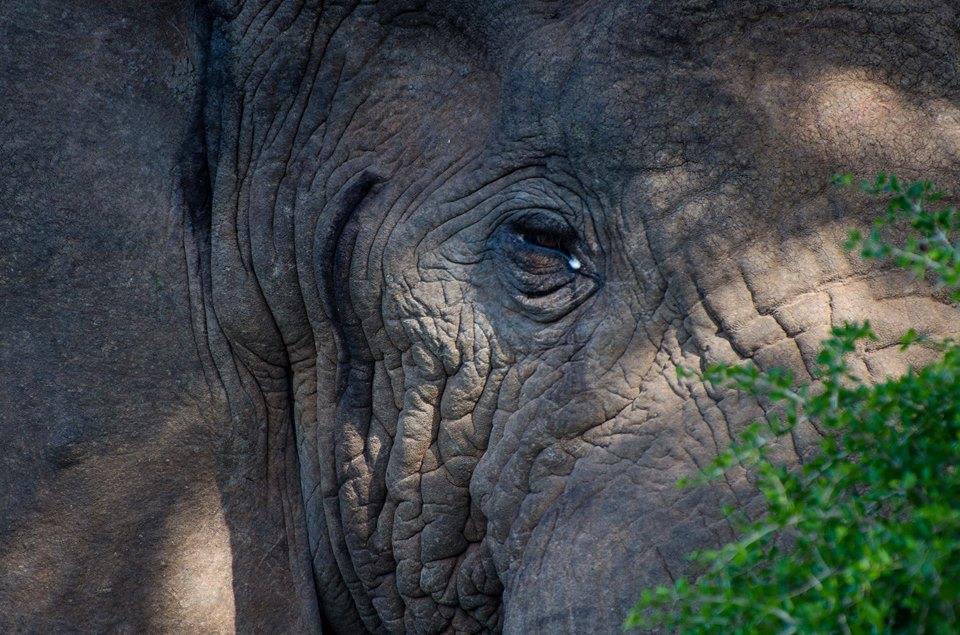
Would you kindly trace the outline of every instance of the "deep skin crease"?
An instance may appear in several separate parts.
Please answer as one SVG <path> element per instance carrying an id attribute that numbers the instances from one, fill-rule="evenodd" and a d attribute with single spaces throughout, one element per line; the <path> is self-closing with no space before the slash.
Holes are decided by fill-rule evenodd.
<path id="1" fill-rule="evenodd" d="M 744 425 L 764 414 L 759 403 L 676 376 L 675 366 L 751 360 L 762 367 L 785 366 L 807 380 L 819 342 L 832 325 L 869 317 L 880 338 L 858 353 L 858 371 L 873 379 L 903 370 L 893 346 L 907 326 L 937 336 L 956 332 L 957 314 L 921 281 L 862 261 L 839 247 L 848 229 L 866 222 L 872 211 L 852 194 L 828 188 L 831 173 L 889 171 L 957 184 L 960 128 L 960 11 L 953 1 L 791 0 L 330 2 L 239 0 L 213 3 L 198 15 L 198 93 L 179 161 L 184 255 L 193 351 L 203 372 L 207 421 L 224 422 L 213 450 L 219 493 L 230 530 L 236 628 L 347 632 L 615 632 L 642 589 L 689 571 L 686 553 L 730 538 L 722 504 L 761 509 L 747 475 L 737 472 L 715 486 L 680 490 L 675 481 L 704 465 Z M 777 449 L 786 461 L 801 462 L 820 437 L 806 428 Z"/>

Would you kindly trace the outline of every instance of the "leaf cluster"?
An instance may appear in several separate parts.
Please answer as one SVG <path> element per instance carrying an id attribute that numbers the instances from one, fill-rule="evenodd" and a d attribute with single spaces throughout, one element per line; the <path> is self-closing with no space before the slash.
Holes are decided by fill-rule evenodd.
<path id="1" fill-rule="evenodd" d="M 707 368 L 701 377 L 715 386 L 732 388 L 771 402 L 781 414 L 752 425 L 701 474 L 682 485 L 697 486 L 740 466 L 751 472 L 766 504 L 765 514 L 751 521 L 733 510 L 725 511 L 737 530 L 737 539 L 718 548 L 694 553 L 701 575 L 645 591 L 625 621 L 625 627 L 657 628 L 686 633 L 956 633 L 960 608 L 960 346 L 950 340 L 935 342 L 909 331 L 902 340 L 902 348 L 920 343 L 938 350 L 938 361 L 879 384 L 867 384 L 852 372 L 846 360 L 862 341 L 876 338 L 868 322 L 833 328 L 816 360 L 816 383 L 802 386 L 784 370 L 762 371 L 752 365 L 718 365 Z M 943 197 L 929 181 L 903 184 L 894 176 L 883 175 L 860 186 L 867 194 L 886 199 L 886 210 L 867 235 L 852 231 L 846 244 L 866 258 L 885 260 L 932 278 L 960 300 L 960 217 L 954 208 L 928 209 Z M 769 450 L 771 441 L 801 425 L 813 425 L 824 432 L 818 454 L 799 468 L 776 462 Z M 838 175 L 834 180 L 840 186 L 851 185 L 852 175 Z M 904 238 L 896 242 L 887 236 L 898 233 Z M 677 369 L 682 376 L 694 371 Z"/>

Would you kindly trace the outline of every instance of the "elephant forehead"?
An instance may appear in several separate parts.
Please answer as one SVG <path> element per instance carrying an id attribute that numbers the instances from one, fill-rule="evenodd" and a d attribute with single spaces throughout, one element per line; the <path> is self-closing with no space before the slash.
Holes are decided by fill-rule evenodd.
<path id="1" fill-rule="evenodd" d="M 614 10 L 591 5 L 562 21 L 546 24 L 528 34 L 504 68 L 501 113 L 498 129 L 505 138 L 528 138 L 534 134 L 547 139 L 554 148 L 572 159 L 590 157 L 591 163 L 601 157 L 618 155 L 621 161 L 649 156 L 651 150 L 677 134 L 677 123 L 690 120 L 689 113 L 696 109 L 715 119 L 723 114 L 716 108 L 703 107 L 710 75 L 692 68 L 682 53 L 662 44 L 643 19 L 647 14 L 634 8 L 619 7 Z"/>
<path id="2" fill-rule="evenodd" d="M 561 19 L 530 30 L 521 40 L 504 71 L 502 133 L 516 138 L 538 133 L 551 139 L 557 148 L 602 178 L 615 168 L 655 169 L 688 161 L 742 163 L 745 146 L 769 159 L 800 163 L 815 158 L 854 161 L 877 154 L 871 148 L 887 148 L 887 160 L 906 159 L 918 153 L 896 150 L 904 136 L 928 136 L 945 123 L 955 128 L 958 87 L 955 10 L 940 2 L 918 2 L 876 12 L 876 3 L 863 1 L 834 6 L 824 2 L 785 2 L 773 10 L 765 3 L 695 2 L 589 3 Z M 936 151 L 954 153 L 956 136 Z M 938 158 L 930 151 L 921 154 L 934 162 Z"/>

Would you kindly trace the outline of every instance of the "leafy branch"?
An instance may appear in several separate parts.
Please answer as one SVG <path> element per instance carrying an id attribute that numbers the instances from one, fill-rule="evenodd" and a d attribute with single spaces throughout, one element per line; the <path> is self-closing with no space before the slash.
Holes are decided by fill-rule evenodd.
<path id="1" fill-rule="evenodd" d="M 868 322 L 834 327 L 816 359 L 815 385 L 799 385 L 786 370 L 762 371 L 752 364 L 710 366 L 698 377 L 718 388 L 730 388 L 771 402 L 778 414 L 751 425 L 699 475 L 681 483 L 692 488 L 722 477 L 735 466 L 750 470 L 767 505 L 760 519 L 747 520 L 732 510 L 725 510 L 739 537 L 720 548 L 692 553 L 702 572 L 696 580 L 680 579 L 674 584 L 645 590 L 624 623 L 626 627 L 658 628 L 687 633 L 832 633 L 955 632 L 960 592 L 960 347 L 952 340 L 933 341 L 911 329 L 901 339 L 901 349 L 920 344 L 937 351 L 939 360 L 895 379 L 869 386 L 852 372 L 846 360 L 862 341 L 876 338 Z M 960 301 L 960 214 L 950 205 L 933 209 L 945 196 L 927 180 L 903 184 L 894 176 L 883 175 L 859 185 L 865 193 L 886 201 L 885 210 L 866 235 L 852 230 L 844 246 L 868 259 L 887 261 L 931 280 L 955 302 Z M 827 432 L 815 457 L 800 467 L 775 462 L 769 450 L 773 440 L 809 424 Z M 834 176 L 835 185 L 847 187 L 855 182 L 851 174 Z M 689 369 L 677 369 L 682 378 L 697 374 Z"/>

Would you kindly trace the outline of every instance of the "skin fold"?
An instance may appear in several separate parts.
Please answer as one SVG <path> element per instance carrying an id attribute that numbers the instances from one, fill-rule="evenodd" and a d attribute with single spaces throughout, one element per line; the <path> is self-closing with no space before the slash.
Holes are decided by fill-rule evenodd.
<path id="1" fill-rule="evenodd" d="M 675 481 L 705 465 L 743 426 L 765 414 L 760 403 L 676 376 L 675 367 L 750 360 L 762 367 L 785 366 L 807 382 L 820 341 L 832 325 L 869 318 L 880 339 L 858 352 L 855 367 L 876 380 L 924 360 L 896 353 L 896 342 L 908 327 L 940 337 L 957 332 L 957 312 L 923 282 L 842 251 L 848 229 L 868 223 L 877 206 L 827 184 L 834 171 L 887 171 L 955 186 L 960 163 L 960 10 L 949 1 L 787 0 L 345 2 L 240 0 L 180 9 L 151 49 L 183 61 L 176 107 L 150 116 L 113 106 L 157 139 L 156 202 L 120 189 L 109 205 L 157 234 L 137 256 L 151 263 L 158 291 L 114 293 L 131 307 L 150 297 L 159 323 L 110 367 L 143 371 L 98 375 L 85 394 L 106 390 L 121 410 L 142 393 L 145 412 L 119 415 L 102 402 L 66 408 L 117 428 L 108 434 L 94 425 L 76 433 L 81 459 L 63 466 L 42 458 L 10 458 L 21 480 L 42 475 L 47 498 L 11 491 L 2 498 L 12 520 L 0 528 L 0 560 L 22 572 L 0 584 L 0 609 L 17 629 L 41 624 L 347 632 L 615 632 L 642 589 L 690 571 L 685 554 L 731 538 L 721 505 L 762 509 L 746 474 L 735 472 L 714 486 L 680 490 Z M 135 527 L 167 527 L 138 541 L 119 533 L 88 553 L 57 548 L 76 531 L 34 528 L 56 517 L 69 491 L 97 510 L 113 504 Z M 44 561 L 47 571 L 84 564 L 115 581 L 136 562 L 168 595 L 127 587 L 122 604 L 95 590 L 90 571 L 45 589 L 31 582 Z M 197 545 L 182 562 L 224 561 L 221 569 L 173 576 L 169 544 Z M 818 430 L 799 429 L 776 452 L 798 464 L 816 447 Z M 148 464 L 160 476 L 130 488 L 90 476 Z M 3 331 L 46 328 L 30 318 L 45 306 L 68 316 L 69 299 L 49 298 Z M 38 422 L 64 406 L 55 380 L 27 419 Z M 34 443 L 13 419 L 1 429 L 14 449 Z M 39 369 L 54 364 L 19 344 L 18 365 Z M 135 334 L 144 322 L 131 308 L 112 319 Z M 174 480 L 205 494 L 163 498 Z M 91 275 L 119 281 L 122 271 L 91 267 Z M 40 117 L 31 129 L 38 138 L 56 124 Z M 4 8 L 3 24 L 33 20 Z M 37 279 L 15 297 L 29 297 L 48 282 Z M 97 430 L 114 444 L 82 445 Z M 29 252 L 25 234 L 4 252 Z M 116 455 L 117 438 L 133 446 L 132 454 Z M 75 249 L 91 254 L 98 246 L 91 237 Z M 87 604 L 76 609 L 55 600 L 68 596 Z M 205 534 L 190 518 L 210 514 Z M 29 598 L 37 608 L 2 611 Z M 110 534 L 106 519 L 85 532 Z M 157 394 L 134 388 L 140 374 Z M 135 429 L 153 431 L 149 441 L 136 442 Z M 198 588 L 223 590 L 204 601 Z"/>

